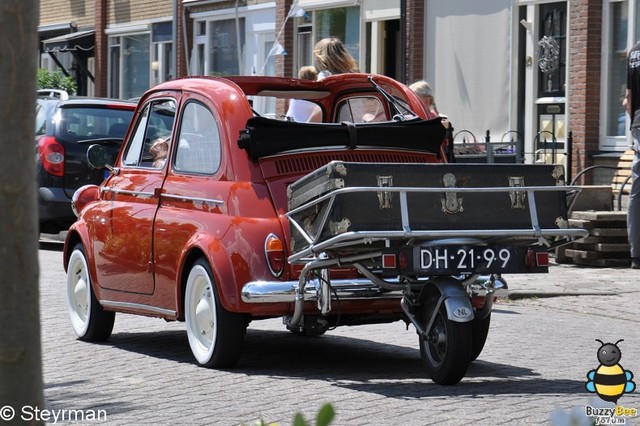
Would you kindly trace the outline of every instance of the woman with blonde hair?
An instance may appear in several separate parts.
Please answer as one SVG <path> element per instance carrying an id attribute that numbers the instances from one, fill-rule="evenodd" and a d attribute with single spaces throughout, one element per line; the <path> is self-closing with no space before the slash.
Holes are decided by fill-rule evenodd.
<path id="1" fill-rule="evenodd" d="M 316 66 L 319 71 L 318 80 L 322 79 L 329 75 L 336 74 L 355 72 L 359 71 L 357 62 L 347 50 L 343 42 L 339 39 L 335 37 L 330 37 L 323 39 L 316 43 L 313 51 L 316 63 Z"/>
<path id="2" fill-rule="evenodd" d="M 323 38 L 315 44 L 313 52 L 318 73 L 317 80 L 321 80 L 330 75 L 356 72 L 360 72 L 356 61 L 346 48 L 343 42 L 339 39 L 335 37 Z M 323 117 L 321 108 L 317 105 L 307 121 L 311 122 L 321 122 Z"/>

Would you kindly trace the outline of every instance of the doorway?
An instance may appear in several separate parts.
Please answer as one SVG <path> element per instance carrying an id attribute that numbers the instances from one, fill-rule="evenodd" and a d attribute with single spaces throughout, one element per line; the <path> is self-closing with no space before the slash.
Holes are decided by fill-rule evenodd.
<path id="1" fill-rule="evenodd" d="M 533 4 L 520 7 L 518 11 L 519 26 L 518 51 L 518 102 L 517 106 L 518 128 L 526 141 L 525 154 L 526 162 L 564 163 L 566 159 L 566 82 L 567 60 L 567 1 Z"/>
<path id="2" fill-rule="evenodd" d="M 401 55 L 402 50 L 400 44 L 401 39 L 400 34 L 400 19 L 392 19 L 388 20 L 372 21 L 366 23 L 366 47 L 365 72 L 370 73 L 378 73 L 395 79 L 399 78 Z"/>

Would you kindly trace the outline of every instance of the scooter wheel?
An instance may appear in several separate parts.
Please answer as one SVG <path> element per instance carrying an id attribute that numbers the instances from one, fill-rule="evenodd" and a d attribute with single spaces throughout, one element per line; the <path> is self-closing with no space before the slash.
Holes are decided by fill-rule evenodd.
<path id="1" fill-rule="evenodd" d="M 491 315 L 490 313 L 486 318 L 482 319 L 475 319 L 471 322 L 472 328 L 472 350 L 471 361 L 476 360 L 481 353 L 483 349 L 488 335 L 490 325 Z"/>
<path id="2" fill-rule="evenodd" d="M 458 383 L 465 375 L 471 361 L 472 349 L 472 327 L 471 322 L 455 322 L 448 319 L 445 306 L 441 304 L 430 329 L 426 331 L 425 336 L 419 338 L 419 343 L 422 362 L 429 376 L 435 383 L 443 385 L 452 385 Z M 421 313 L 421 318 L 426 328 L 436 307 L 438 298 L 430 298 L 425 303 Z"/>

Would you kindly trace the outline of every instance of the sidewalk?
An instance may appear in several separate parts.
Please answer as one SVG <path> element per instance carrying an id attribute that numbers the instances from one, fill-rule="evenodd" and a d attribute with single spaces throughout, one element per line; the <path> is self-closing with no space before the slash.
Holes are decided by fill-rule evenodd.
<path id="1" fill-rule="evenodd" d="M 571 264 L 558 264 L 550 260 L 549 274 L 529 274 L 509 275 L 505 276 L 509 290 L 509 299 L 517 299 L 533 297 L 544 297 L 602 295 L 618 295 L 626 293 L 640 292 L 640 270 L 635 270 L 628 267 L 590 267 Z"/>

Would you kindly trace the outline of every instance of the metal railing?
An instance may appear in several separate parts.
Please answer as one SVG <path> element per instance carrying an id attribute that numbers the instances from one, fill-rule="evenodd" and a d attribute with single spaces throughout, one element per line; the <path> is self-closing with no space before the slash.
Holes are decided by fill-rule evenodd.
<path id="1" fill-rule="evenodd" d="M 469 130 L 465 129 L 454 133 L 450 140 L 453 147 L 452 151 L 457 162 L 498 163 L 522 163 L 529 162 L 539 164 L 559 164 L 565 167 L 567 181 L 571 181 L 572 149 L 573 135 L 570 130 L 567 135 L 566 141 L 559 141 L 553 132 L 545 130 L 540 131 L 533 137 L 532 152 L 525 151 L 525 143 L 523 135 L 518 130 L 509 130 L 503 133 L 499 141 L 492 141 L 492 135 L 488 129 L 483 137 L 479 137 Z"/>
<path id="2" fill-rule="evenodd" d="M 515 130 L 510 130 L 504 133 L 499 141 L 492 141 L 490 132 L 488 129 L 483 138 L 479 138 L 471 131 L 464 129 L 454 134 L 453 139 L 454 154 L 463 162 L 468 159 L 478 160 L 478 162 L 487 163 L 501 162 L 516 163 L 524 163 L 524 141 L 519 132 Z"/>
<path id="3" fill-rule="evenodd" d="M 564 162 L 564 156 L 566 156 L 564 149 L 565 142 L 559 142 L 554 134 L 549 131 L 544 130 L 537 133 L 534 138 L 534 147 L 535 163 L 556 164 L 560 162 Z M 558 149 L 562 147 L 562 151 Z M 560 156 L 562 156 L 562 160 L 560 160 Z"/>

